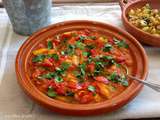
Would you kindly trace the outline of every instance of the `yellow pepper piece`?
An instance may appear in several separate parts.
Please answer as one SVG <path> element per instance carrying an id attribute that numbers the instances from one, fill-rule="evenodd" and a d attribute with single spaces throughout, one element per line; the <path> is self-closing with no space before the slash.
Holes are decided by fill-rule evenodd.
<path id="1" fill-rule="evenodd" d="M 68 59 L 66 59 L 65 62 L 70 63 L 72 63 L 72 60 Z"/>
<path id="2" fill-rule="evenodd" d="M 78 65 L 79 64 L 79 60 L 78 56 L 74 55 L 73 54 L 72 61 L 75 65 Z"/>
<path id="3" fill-rule="evenodd" d="M 35 50 L 34 49 L 33 54 L 36 55 L 42 54 L 49 51 L 48 50 L 47 48 L 40 48 L 42 49 Z"/>
<path id="4" fill-rule="evenodd" d="M 70 73 L 68 73 L 67 76 L 66 76 L 68 81 L 71 81 L 77 83 L 76 77 Z"/>
<path id="5" fill-rule="evenodd" d="M 107 98 L 110 98 L 110 93 L 106 84 L 98 82 L 97 84 L 100 90 L 100 94 Z"/>
<path id="6" fill-rule="evenodd" d="M 64 33 L 62 34 L 64 35 L 69 35 L 73 32 L 66 32 Z"/>
<path id="7" fill-rule="evenodd" d="M 99 40 L 103 42 L 108 42 L 108 39 L 105 37 L 99 37 Z"/>
<path id="8" fill-rule="evenodd" d="M 48 54 L 52 54 L 56 53 L 55 49 L 50 49 L 49 51 L 48 49 Z"/>
<path id="9" fill-rule="evenodd" d="M 102 101 L 102 99 L 99 94 L 96 94 L 94 97 L 95 101 L 98 102 Z"/>
<path id="10" fill-rule="evenodd" d="M 55 49 L 51 49 L 49 50 L 46 48 L 40 48 L 42 49 L 34 50 L 33 53 L 35 55 L 44 54 L 45 53 L 52 54 L 56 53 Z"/>
<path id="11" fill-rule="evenodd" d="M 80 57 L 79 63 L 82 64 L 84 61 L 84 57 Z"/>

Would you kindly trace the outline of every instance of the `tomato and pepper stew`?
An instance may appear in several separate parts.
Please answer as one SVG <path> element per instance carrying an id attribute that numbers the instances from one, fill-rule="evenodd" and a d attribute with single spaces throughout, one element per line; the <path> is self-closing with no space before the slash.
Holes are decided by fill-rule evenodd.
<path id="1" fill-rule="evenodd" d="M 32 67 L 31 68 L 31 80 L 37 88 L 47 96 L 51 98 L 69 103 L 81 104 L 96 103 L 104 101 L 112 98 L 118 95 L 124 91 L 131 82 L 127 79 L 123 68 L 130 71 L 133 61 L 129 47 L 125 40 L 122 40 L 115 37 L 108 36 L 97 31 L 86 29 L 79 30 L 74 30 L 60 33 L 52 37 L 47 38 L 44 43 L 40 43 L 32 52 L 30 63 Z"/>

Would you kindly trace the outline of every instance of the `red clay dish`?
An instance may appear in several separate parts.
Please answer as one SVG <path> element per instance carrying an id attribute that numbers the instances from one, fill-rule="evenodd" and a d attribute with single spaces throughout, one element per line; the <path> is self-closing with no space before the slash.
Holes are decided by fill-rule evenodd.
<path id="1" fill-rule="evenodd" d="M 113 35 L 117 38 L 123 39 L 126 40 L 127 44 L 129 45 L 129 49 L 131 52 L 134 62 L 132 67 L 133 67 L 132 75 L 133 75 L 144 80 L 146 79 L 148 71 L 148 62 L 146 54 L 143 48 L 136 39 L 126 32 L 115 27 L 107 24 L 94 21 L 80 20 L 72 20 L 74 21 L 69 21 L 57 23 L 58 24 L 51 25 L 38 31 L 28 38 L 23 44 L 19 50 L 16 59 L 16 63 L 15 65 L 18 82 L 26 94 L 33 100 L 44 107 L 56 112 L 63 114 L 70 115 L 96 115 L 98 114 L 111 112 L 116 110 L 127 104 L 129 102 L 134 98 L 135 98 L 142 88 L 144 86 L 136 81 L 132 80 L 129 86 L 120 94 L 116 96 L 111 99 L 101 102 L 97 103 L 83 104 L 78 104 L 66 103 L 58 100 L 52 99 L 47 96 L 38 90 L 34 84 L 32 82 L 29 76 L 30 72 L 28 68 L 30 67 L 29 60 L 31 58 L 32 52 L 37 46 L 40 43 L 44 42 L 48 37 L 56 35 L 63 32 L 68 31 L 84 29 L 89 29 L 98 31 L 106 35 Z"/>
<path id="2" fill-rule="evenodd" d="M 160 37 L 152 35 L 152 34 L 145 32 L 140 29 L 136 27 L 130 23 L 129 22 L 127 18 L 127 14 L 130 10 L 131 9 L 140 8 L 146 4 L 148 3 L 150 4 L 152 8 L 159 9 L 160 7 L 160 1 L 158 0 L 119 0 L 120 6 L 121 6 L 122 14 L 122 20 L 125 27 L 128 32 L 130 33 L 141 42 L 146 44 L 158 47 L 160 47 Z"/>

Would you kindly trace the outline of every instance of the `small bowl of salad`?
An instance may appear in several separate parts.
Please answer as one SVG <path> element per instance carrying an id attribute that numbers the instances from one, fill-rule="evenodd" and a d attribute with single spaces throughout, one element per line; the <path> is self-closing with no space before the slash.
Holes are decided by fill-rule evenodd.
<path id="1" fill-rule="evenodd" d="M 49 109 L 63 114 L 74 115 L 93 115 L 103 113 L 111 112 L 125 105 L 137 95 L 143 86 L 143 85 L 133 80 L 126 77 L 125 69 L 130 74 L 145 80 L 147 75 L 148 67 L 147 57 L 145 52 L 141 45 L 129 34 L 117 28 L 110 25 L 94 21 L 80 20 L 73 20 L 59 23 L 49 26 L 38 31 L 28 38 L 20 48 L 16 60 L 16 72 L 19 84 L 25 92 L 30 97 L 39 104 Z"/>
<path id="2" fill-rule="evenodd" d="M 141 42 L 152 46 L 159 47 L 160 47 L 160 1 L 158 0 L 120 0 L 120 4 L 122 11 L 122 20 L 125 27 L 127 31 L 133 35 L 135 37 Z"/>

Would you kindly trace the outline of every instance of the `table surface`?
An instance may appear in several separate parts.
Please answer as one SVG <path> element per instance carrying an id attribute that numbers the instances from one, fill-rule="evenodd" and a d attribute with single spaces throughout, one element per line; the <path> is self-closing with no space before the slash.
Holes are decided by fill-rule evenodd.
<path id="1" fill-rule="evenodd" d="M 10 25 L 9 19 L 4 9 L 0 9 L 0 27 L 1 31 L 0 33 L 1 37 L 0 44 L 0 99 L 0 120 L 50 120 L 57 119 L 62 120 L 73 119 L 79 120 L 83 119 L 88 120 L 92 119 L 94 120 L 99 119 L 106 120 L 106 119 L 110 120 L 114 119 L 116 120 L 121 119 L 144 118 L 149 118 L 160 117 L 160 94 L 154 91 L 149 88 L 145 87 L 137 97 L 131 102 L 127 105 L 117 111 L 113 113 L 100 115 L 101 116 L 87 117 L 81 117 L 65 116 L 56 114 L 49 111 L 36 104 L 29 99 L 21 90 L 19 86 L 16 81 L 16 77 L 15 73 L 14 68 L 15 57 L 19 48 L 27 37 L 22 36 L 15 34 L 12 30 L 11 23 Z M 100 5 L 94 4 L 84 4 L 86 5 L 69 6 L 69 5 L 53 7 L 52 12 L 52 22 L 55 23 L 66 20 L 77 19 L 84 19 L 95 20 L 112 24 L 121 28 L 123 27 L 120 16 L 121 14 L 120 7 L 116 4 Z M 149 59 L 149 67 L 150 71 L 147 80 L 155 82 L 160 83 L 159 79 L 160 73 L 159 69 L 160 67 L 160 48 L 156 48 L 144 46 Z"/>

